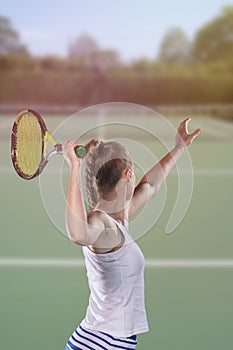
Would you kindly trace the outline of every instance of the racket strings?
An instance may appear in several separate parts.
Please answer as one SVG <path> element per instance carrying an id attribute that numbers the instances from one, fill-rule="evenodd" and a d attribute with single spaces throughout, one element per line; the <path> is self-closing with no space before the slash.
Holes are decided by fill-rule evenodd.
<path id="1" fill-rule="evenodd" d="M 21 117 L 18 123 L 17 130 L 16 144 L 17 160 L 17 165 L 20 170 L 27 176 L 31 176 L 36 173 L 39 167 L 42 157 L 42 148 L 43 142 L 41 128 L 39 123 L 36 117 L 29 113 L 27 113 Z"/>

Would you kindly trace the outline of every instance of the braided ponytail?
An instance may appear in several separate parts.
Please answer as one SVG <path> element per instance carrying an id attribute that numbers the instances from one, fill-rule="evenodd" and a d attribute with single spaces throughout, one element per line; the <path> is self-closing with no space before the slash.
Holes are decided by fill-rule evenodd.
<path id="1" fill-rule="evenodd" d="M 122 175 L 123 170 L 127 168 L 132 166 L 132 161 L 128 152 L 123 146 L 116 142 L 107 142 L 105 143 L 96 139 L 92 139 L 86 146 L 87 151 L 86 160 L 86 172 L 85 176 L 86 184 L 86 192 L 89 205 L 91 209 L 95 208 L 100 198 L 100 196 L 104 196 L 113 190 L 117 183 L 120 179 Z"/>
<path id="2" fill-rule="evenodd" d="M 92 139 L 86 146 L 87 151 L 86 160 L 86 172 L 85 176 L 86 184 L 86 190 L 88 202 L 91 209 L 92 209 L 97 205 L 99 197 L 96 183 L 95 162 L 95 156 L 94 152 L 95 148 L 97 148 L 101 142 L 102 141 L 100 141 L 96 139 Z"/>

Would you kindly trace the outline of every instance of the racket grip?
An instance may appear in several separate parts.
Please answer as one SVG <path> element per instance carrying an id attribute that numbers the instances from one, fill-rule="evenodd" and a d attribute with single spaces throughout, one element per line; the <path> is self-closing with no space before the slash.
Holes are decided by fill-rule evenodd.
<path id="1" fill-rule="evenodd" d="M 79 146 L 78 146 L 75 148 L 75 152 L 77 156 L 78 157 L 80 158 L 84 158 L 87 152 L 85 146 L 81 145 Z"/>

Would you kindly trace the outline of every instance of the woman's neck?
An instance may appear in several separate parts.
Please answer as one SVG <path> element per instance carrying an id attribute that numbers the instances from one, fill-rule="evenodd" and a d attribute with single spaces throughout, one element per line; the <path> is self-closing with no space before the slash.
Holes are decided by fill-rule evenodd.
<path id="1" fill-rule="evenodd" d="M 126 202 L 123 203 L 117 200 L 115 201 L 108 201 L 101 199 L 95 208 L 96 210 L 100 210 L 105 212 L 111 216 L 116 220 L 120 221 L 124 226 L 126 220 L 127 222 L 128 220 L 128 203 Z"/>

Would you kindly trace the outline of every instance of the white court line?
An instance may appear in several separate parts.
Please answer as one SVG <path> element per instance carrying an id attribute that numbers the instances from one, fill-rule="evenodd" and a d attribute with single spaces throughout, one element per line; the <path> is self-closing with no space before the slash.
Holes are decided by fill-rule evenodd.
<path id="1" fill-rule="evenodd" d="M 222 260 L 218 259 L 212 260 L 214 259 L 167 259 L 169 260 L 162 259 L 158 260 L 154 259 L 149 259 L 147 260 L 146 261 L 146 267 L 153 268 L 233 268 L 233 258 L 232 260 L 228 259 Z"/>
<path id="2" fill-rule="evenodd" d="M 203 121 L 203 128 L 204 132 L 207 128 L 207 132 L 212 135 L 215 136 L 219 136 L 224 139 L 232 139 L 233 124 L 230 122 L 225 121 L 217 119 L 211 118 L 210 118 Z M 216 134 L 216 130 L 218 131 Z"/>
<path id="3" fill-rule="evenodd" d="M 233 268 L 233 259 L 196 259 L 146 259 L 146 268 L 208 268 Z M 84 268 L 84 259 L 54 259 L 34 258 L 36 259 L 28 258 L 0 258 L 0 267 L 39 267 L 43 268 L 47 267 L 51 267 L 80 268 Z"/>
<path id="4" fill-rule="evenodd" d="M 218 139 L 225 140 L 231 139 L 232 137 L 231 133 L 228 130 L 224 131 L 219 130 L 219 128 L 215 128 L 212 126 L 208 126 L 207 121 L 203 123 L 202 129 L 203 129 L 205 134 L 208 136 L 214 137 Z M 197 128 L 201 126 L 198 126 L 198 123 L 192 123 L 193 128 Z"/>
<path id="5" fill-rule="evenodd" d="M 0 258 L 0 267 L 52 267 L 84 267 L 84 260 L 82 259 L 57 259 L 53 258 L 53 259 L 38 258 L 32 259 L 34 258 Z"/>

